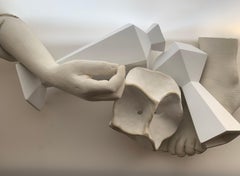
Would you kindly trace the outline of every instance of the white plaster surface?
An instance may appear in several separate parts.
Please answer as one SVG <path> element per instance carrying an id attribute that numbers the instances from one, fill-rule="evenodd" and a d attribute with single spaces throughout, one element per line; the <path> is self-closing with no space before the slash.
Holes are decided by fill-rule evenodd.
<path id="1" fill-rule="evenodd" d="M 88 102 L 58 90 L 52 90 L 48 92 L 47 104 L 40 113 L 29 106 L 22 97 L 22 93 L 14 65 L 0 59 L 0 170 L 1 175 L 11 175 L 9 173 L 14 173 L 18 175 L 34 175 L 30 172 L 36 172 L 40 175 L 44 172 L 61 175 L 90 173 L 88 175 L 121 175 L 125 173 L 129 175 L 207 175 L 239 175 L 240 170 L 239 165 L 240 161 L 239 154 L 240 142 L 239 138 L 225 145 L 207 150 L 204 154 L 183 158 L 178 158 L 167 153 L 155 152 L 145 149 L 130 139 L 108 127 L 108 123 L 112 116 L 112 102 Z M 37 1 L 27 0 L 0 0 L 0 10 L 15 13 L 28 23 L 57 59 L 96 39 L 127 23 L 132 23 L 146 30 L 154 22 L 160 24 L 164 35 L 167 40 L 186 40 L 196 44 L 198 36 L 225 37 L 240 37 L 239 12 L 240 0 L 221 1 L 217 0 L 173 0 L 166 1 L 158 0 L 121 0 L 117 1 L 105 0 L 101 1 L 95 0 L 85 1 L 81 0 L 77 1 L 73 0 L 64 1 L 54 0 L 50 1 L 46 0 Z"/>
<path id="2" fill-rule="evenodd" d="M 163 140 L 173 135 L 177 131 L 178 126 L 182 119 L 183 110 L 181 102 L 181 93 L 179 88 L 176 82 L 169 76 L 159 72 L 154 71 L 144 68 L 137 67 L 129 71 L 126 77 L 125 85 L 125 89 L 121 98 L 115 101 L 113 108 L 113 117 L 110 123 L 110 126 L 115 129 L 126 134 L 131 137 L 144 144 L 153 150 L 158 150 Z"/>

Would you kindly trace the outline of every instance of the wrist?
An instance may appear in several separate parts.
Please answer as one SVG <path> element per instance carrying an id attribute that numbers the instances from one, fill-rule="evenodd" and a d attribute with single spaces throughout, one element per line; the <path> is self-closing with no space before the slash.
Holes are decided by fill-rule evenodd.
<path id="1" fill-rule="evenodd" d="M 51 87 L 54 86 L 54 80 L 56 80 L 55 76 L 56 74 L 57 67 L 60 66 L 56 63 L 51 64 L 47 65 L 44 69 L 40 71 L 39 76 L 40 79 L 43 85 L 47 87 Z"/>

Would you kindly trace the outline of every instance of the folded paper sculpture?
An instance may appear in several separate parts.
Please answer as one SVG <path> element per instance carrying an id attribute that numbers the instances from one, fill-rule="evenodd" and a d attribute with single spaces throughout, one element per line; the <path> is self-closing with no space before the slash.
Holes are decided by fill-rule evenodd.
<path id="1" fill-rule="evenodd" d="M 113 111 L 114 113 L 112 121 L 110 123 L 111 127 L 126 134 L 140 142 L 145 143 L 143 145 L 150 144 L 153 150 L 158 150 L 163 140 L 171 136 L 175 132 L 182 117 L 181 93 L 179 88 L 176 82 L 170 77 L 162 73 L 143 68 L 137 67 L 129 72 L 126 78 L 125 87 L 124 93 L 121 98 L 114 103 Z"/>
<path id="2" fill-rule="evenodd" d="M 159 26 L 155 24 L 151 26 L 147 32 L 143 31 L 137 27 L 131 24 L 129 24 L 124 26 L 112 33 L 99 40 L 81 48 L 69 54 L 62 58 L 57 61 L 60 64 L 69 61 L 78 59 L 89 60 L 96 60 L 107 61 L 125 65 L 127 66 L 136 65 L 139 63 L 146 62 L 150 55 L 151 46 L 157 50 L 163 50 L 165 46 L 164 39 L 161 32 Z M 25 67 L 20 64 L 17 64 L 16 67 L 25 100 L 37 109 L 40 110 L 43 106 L 45 102 L 46 87 L 42 85 L 40 80 L 34 75 L 29 72 Z"/>
<path id="3" fill-rule="evenodd" d="M 182 88 L 195 128 L 201 143 L 205 143 L 209 147 L 210 147 L 222 144 L 222 138 L 226 139 L 229 134 L 230 141 L 234 137 L 240 132 L 240 125 L 224 107 L 202 86 L 199 82 L 207 58 L 207 54 L 199 49 L 191 45 L 176 42 L 170 46 L 170 47 L 165 53 L 158 57 L 156 61 L 154 66 L 154 70 L 161 71 L 173 77 L 180 87 Z"/>

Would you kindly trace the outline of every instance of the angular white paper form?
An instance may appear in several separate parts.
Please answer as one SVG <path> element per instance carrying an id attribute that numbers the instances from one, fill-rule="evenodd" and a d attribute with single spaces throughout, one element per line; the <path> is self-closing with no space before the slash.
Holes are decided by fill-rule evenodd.
<path id="1" fill-rule="evenodd" d="M 193 122 L 198 136 L 201 143 L 205 143 L 207 147 L 211 147 L 222 144 L 228 142 L 240 134 L 240 125 L 228 111 L 206 90 L 199 82 L 207 58 L 207 54 L 195 47 L 191 45 L 180 43 L 174 42 L 170 47 L 164 54 L 158 57 L 156 63 L 155 61 L 154 69 L 165 73 L 173 77 L 178 84 L 182 88 Z"/>

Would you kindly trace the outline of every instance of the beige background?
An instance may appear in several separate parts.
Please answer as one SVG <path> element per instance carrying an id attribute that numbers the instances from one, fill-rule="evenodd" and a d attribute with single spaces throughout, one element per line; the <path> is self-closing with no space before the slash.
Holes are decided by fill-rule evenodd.
<path id="1" fill-rule="evenodd" d="M 56 89 L 51 89 L 48 93 L 46 105 L 41 112 L 37 111 L 24 101 L 16 73 L 14 64 L 0 59 L 0 175 L 11 175 L 15 173 L 32 175 L 38 173 L 67 175 L 72 174 L 87 173 L 91 175 L 117 174 L 146 175 L 155 174 L 178 175 L 197 174 L 240 175 L 240 142 L 239 138 L 226 145 L 210 149 L 203 154 L 191 157 L 180 158 L 159 152 L 153 152 L 143 148 L 130 139 L 108 127 L 108 123 L 112 116 L 112 102 L 88 102 L 80 99 Z M 114 1 L 76 1 L 72 0 L 66 1 L 46 1 L 48 0 L 36 1 L 25 0 L 21 1 L 14 1 L 0 0 L 1 10 L 5 12 L 14 13 L 27 22 L 55 57 L 59 58 L 81 46 L 94 40 L 124 24 L 131 22 L 145 29 L 153 22 L 160 23 L 167 40 L 187 40 L 196 41 L 198 36 L 240 37 L 239 19 L 240 15 L 239 8 L 239 1 L 190 0 L 176 1 L 171 0 L 167 3 L 162 1 Z"/>

